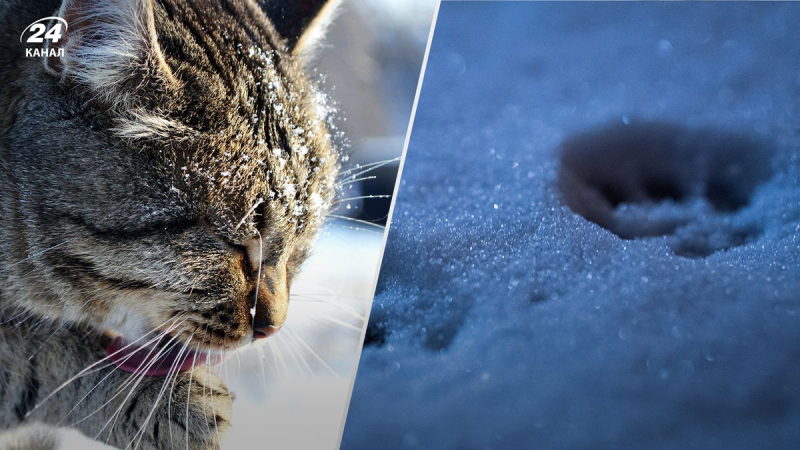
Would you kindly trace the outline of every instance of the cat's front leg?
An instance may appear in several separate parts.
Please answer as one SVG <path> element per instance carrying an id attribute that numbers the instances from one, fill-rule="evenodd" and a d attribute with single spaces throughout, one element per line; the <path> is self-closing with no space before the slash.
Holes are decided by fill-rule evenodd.
<path id="1" fill-rule="evenodd" d="M 0 365 L 0 392 L 7 401 L 0 403 L 0 418 L 5 429 L 40 422 L 49 426 L 76 428 L 86 436 L 119 448 L 165 449 L 176 448 L 204 450 L 220 448 L 220 436 L 228 429 L 231 412 L 231 395 L 223 383 L 204 366 L 169 377 L 150 377 L 124 372 L 109 362 L 107 349 L 108 339 L 86 330 L 63 327 L 54 331 L 43 323 L 32 326 L 0 327 L 1 352 L 5 353 L 4 364 Z"/>
<path id="2" fill-rule="evenodd" d="M 122 406 L 120 423 L 116 424 L 113 429 L 108 430 L 111 434 L 110 442 L 121 448 L 165 449 L 169 448 L 210 449 L 219 449 L 221 437 L 229 427 L 230 423 L 232 400 L 230 392 L 217 376 L 203 367 L 168 378 L 160 377 L 144 378 L 141 387 L 137 388 L 128 400 L 123 400 L 117 404 Z M 100 436 L 108 438 L 107 433 Z"/>

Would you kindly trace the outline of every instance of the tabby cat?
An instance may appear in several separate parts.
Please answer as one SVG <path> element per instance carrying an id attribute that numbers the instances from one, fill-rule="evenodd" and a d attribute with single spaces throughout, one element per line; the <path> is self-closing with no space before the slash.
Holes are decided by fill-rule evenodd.
<path id="1" fill-rule="evenodd" d="M 331 137 L 330 108 L 304 68 L 334 6 L 323 0 L 164 0 L 0 0 L 0 331 L 0 424 L 2 430 L 68 426 L 115 447 L 215 449 L 229 424 L 232 397 L 224 384 L 207 368 L 228 353 L 277 332 L 286 319 L 289 286 L 306 257 L 335 194 L 339 158 Z M 48 57 L 28 58 L 19 35 L 32 22 L 51 15 L 65 20 L 68 27 L 61 40 L 46 42 Z"/>

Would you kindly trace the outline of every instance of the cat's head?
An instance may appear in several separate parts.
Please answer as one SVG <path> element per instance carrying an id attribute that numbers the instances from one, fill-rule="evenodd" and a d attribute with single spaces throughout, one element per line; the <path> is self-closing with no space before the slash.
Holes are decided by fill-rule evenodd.
<path id="1" fill-rule="evenodd" d="M 271 1 L 263 8 L 249 0 L 64 0 L 57 14 L 70 24 L 63 38 L 51 46 L 64 54 L 40 60 L 22 60 L 3 129 L 3 247 L 7 264 L 30 258 L 3 274 L 9 279 L 4 297 L 51 319 L 84 322 L 133 340 L 171 326 L 171 334 L 204 350 L 232 349 L 277 331 L 286 319 L 290 285 L 307 255 L 334 196 L 338 161 L 331 137 L 330 108 L 302 68 L 329 6 L 325 1 Z"/>

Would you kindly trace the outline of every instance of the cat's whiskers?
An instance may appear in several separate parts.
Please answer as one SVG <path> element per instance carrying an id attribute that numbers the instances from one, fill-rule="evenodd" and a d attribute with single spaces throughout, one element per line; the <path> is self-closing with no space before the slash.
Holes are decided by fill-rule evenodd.
<path id="1" fill-rule="evenodd" d="M 360 296 L 347 295 L 323 285 L 313 285 L 308 287 L 320 289 L 325 292 L 310 292 L 304 291 L 291 294 L 301 300 L 303 299 L 326 302 L 332 302 L 330 301 L 319 297 L 331 297 L 356 302 L 366 302 L 372 299 L 371 298 Z"/>
<path id="2" fill-rule="evenodd" d="M 269 352 L 272 357 L 273 363 L 273 369 L 277 377 L 280 377 L 280 367 L 276 353 L 275 346 L 274 342 L 270 341 L 268 344 Z M 266 393 L 266 389 L 265 387 L 265 391 Z M 265 386 L 266 388 L 266 383 Z"/>
<path id="3" fill-rule="evenodd" d="M 354 338 L 361 336 L 365 317 L 354 307 L 342 302 L 329 299 L 347 299 L 366 305 L 367 299 L 362 297 L 346 296 L 322 285 L 314 287 L 325 292 L 307 293 L 309 292 L 289 294 L 292 302 L 318 303 L 332 308 L 344 314 L 341 318 L 332 316 L 326 312 L 318 315 L 298 316 L 298 324 L 316 329 L 321 325 Z M 284 352 L 288 352 L 289 357 L 300 372 L 316 376 L 315 364 L 311 364 L 305 354 L 310 353 L 315 361 L 327 371 L 337 377 L 341 376 L 328 363 L 302 336 L 301 331 L 286 325 L 287 333 L 276 336 L 268 341 L 268 349 L 272 356 L 273 362 L 272 367 L 278 377 L 291 376 L 292 369 L 284 356 Z M 262 373 L 265 377 L 268 371 L 262 367 Z M 309 321 L 318 325 L 308 325 Z M 260 353 L 261 348 L 257 347 Z"/>
<path id="4" fill-rule="evenodd" d="M 261 372 L 261 377 L 264 393 L 268 392 L 268 387 L 266 382 L 267 378 L 267 371 L 264 362 L 265 358 L 266 360 L 266 355 L 263 348 L 257 345 L 256 349 L 259 355 L 259 360 Z"/>
<path id="5" fill-rule="evenodd" d="M 213 387 L 209 382 L 209 389 L 211 401 L 215 432 L 216 432 L 218 442 L 222 442 L 220 433 L 219 432 L 219 426 L 217 422 L 217 417 L 218 417 L 216 409 L 216 402 L 214 396 Z M 209 374 L 211 373 L 211 367 L 210 363 L 208 359 L 206 359 L 206 373 Z"/>
<path id="6" fill-rule="evenodd" d="M 294 331 L 287 327 L 288 335 L 295 339 L 298 342 L 320 363 L 333 375 L 338 378 L 341 376 L 333 369 L 307 344 L 305 340 L 298 335 Z"/>
<path id="7" fill-rule="evenodd" d="M 326 314 L 321 314 L 302 318 L 304 319 L 326 327 L 349 336 L 360 337 L 366 319 L 351 306 L 337 303 L 327 300 L 301 299 L 291 299 L 296 302 L 321 303 L 345 313 L 346 318 L 357 321 L 354 323 L 349 323 L 342 319 Z"/>
<path id="8" fill-rule="evenodd" d="M 305 356 L 302 348 L 296 337 L 293 338 L 293 330 L 287 329 L 288 332 L 286 341 L 291 345 L 292 350 L 297 356 L 302 363 L 301 372 L 303 367 L 313 379 L 316 375 L 314 370 L 308 362 Z"/>
<path id="9" fill-rule="evenodd" d="M 123 408 L 130 398 L 134 393 L 139 385 L 145 378 L 148 372 L 158 360 L 164 352 L 170 351 L 179 335 L 176 334 L 160 349 L 151 360 L 151 356 L 155 348 L 151 349 L 136 369 L 134 374 L 126 384 L 125 382 L 126 387 L 130 385 L 130 380 L 136 380 L 130 389 L 128 394 L 122 401 L 117 409 L 112 415 L 110 419 L 103 426 L 95 438 L 97 440 L 108 425 L 111 424 L 106 441 L 107 444 L 112 435 L 114 427 L 121 413 Z M 122 393 L 124 389 L 120 388 L 117 393 L 108 401 L 112 400 Z M 163 336 L 172 331 L 167 331 Z"/>
<path id="10" fill-rule="evenodd" d="M 345 186 L 348 185 L 364 181 L 373 180 L 379 178 L 376 176 L 366 176 L 368 177 L 363 177 L 359 178 L 351 179 L 351 177 L 344 181 L 337 183 L 336 182 L 336 186 L 340 188 Z"/>
<path id="11" fill-rule="evenodd" d="M 291 348 L 285 344 L 286 336 L 285 334 L 275 335 L 274 337 L 276 341 L 276 347 L 280 349 L 281 354 L 284 355 L 284 361 L 286 372 L 286 378 L 290 379 L 293 378 L 291 369 L 290 362 L 294 362 L 294 364 L 300 366 L 295 356 L 291 351 Z"/>
<path id="12" fill-rule="evenodd" d="M 167 409 L 168 425 L 168 431 L 169 431 L 171 447 L 174 448 L 173 440 L 172 427 L 171 411 L 172 403 L 172 394 L 175 390 L 175 385 L 177 381 L 180 372 L 176 370 L 173 376 L 172 385 L 170 389 L 170 393 L 168 397 Z M 187 349 L 194 336 L 190 335 L 185 344 L 182 352 Z M 178 360 L 183 357 L 179 356 Z"/>
<path id="13" fill-rule="evenodd" d="M 55 426 L 60 426 L 62 422 L 68 418 L 71 413 L 75 411 L 85 399 L 107 379 L 113 375 L 119 368 L 113 363 L 107 363 L 87 373 L 87 375 L 104 369 L 113 366 L 114 368 L 95 384 L 73 407 Z M 93 413 L 85 417 L 70 425 L 71 428 L 84 421 L 93 415 Z M 125 363 L 129 359 L 133 357 L 133 353 L 124 357 L 118 362 Z M 102 409 L 102 407 L 108 404 L 108 402 L 95 411 L 95 413 Z"/>
<path id="14" fill-rule="evenodd" d="M 190 450 L 189 445 L 189 428 L 190 428 L 188 423 L 190 415 L 189 413 L 189 409 L 191 402 L 191 390 L 194 372 L 194 362 L 193 360 L 191 369 L 189 372 L 189 382 L 187 387 L 186 411 L 185 415 L 187 423 L 186 430 L 186 450 Z M 198 346 L 199 349 L 199 343 Z"/>
<path id="15" fill-rule="evenodd" d="M 43 404 L 74 381 L 83 376 L 95 367 L 105 362 L 114 356 L 137 344 L 140 341 L 146 338 L 158 329 L 154 329 L 139 338 L 129 343 L 125 346 L 86 367 L 77 374 L 73 376 L 60 385 L 32 408 L 26 415 L 26 419 Z M 164 337 L 160 334 L 145 343 L 144 346 L 150 345 Z M 173 318 L 170 318 L 161 325 L 162 326 L 166 325 Z"/>
<path id="16" fill-rule="evenodd" d="M 202 404 L 203 406 L 203 412 L 204 416 L 208 417 L 207 409 L 206 392 L 206 388 L 208 376 L 208 372 L 205 372 L 204 377 L 202 384 L 202 390 L 201 390 L 203 398 Z M 205 342 L 208 337 L 208 326 L 206 325 L 201 342 Z M 209 436 L 211 433 L 210 424 L 206 419 L 205 422 L 207 430 Z M 193 365 L 192 370 L 196 369 L 195 368 L 195 364 L 196 360 L 193 360 Z M 199 350 L 199 344 L 198 346 L 198 352 Z"/>
<path id="17" fill-rule="evenodd" d="M 69 239 L 60 243 L 48 248 L 37 252 L 27 257 L 0 270 L 0 274 L 5 272 L 19 265 L 36 258 L 50 251 L 54 250 L 63 246 L 72 241 L 74 239 Z"/>
<path id="18" fill-rule="evenodd" d="M 255 293 L 255 297 L 253 301 L 253 306 L 250 311 L 251 317 L 251 326 L 253 329 L 255 324 L 256 310 L 258 302 L 259 289 L 261 282 L 262 277 L 263 245 L 262 235 L 258 229 L 255 230 L 259 240 L 259 264 L 256 282 Z"/>
<path id="19" fill-rule="evenodd" d="M 22 311 L 17 314 L 1 323 L 0 325 L 7 325 L 18 318 L 24 314 L 28 313 L 28 316 L 19 323 L 12 326 L 17 327 L 28 320 L 37 315 L 26 308 L 18 307 L 16 308 Z"/>
<path id="20" fill-rule="evenodd" d="M 68 324 L 72 322 L 66 315 L 61 318 L 61 324 L 52 332 L 28 358 L 27 361 L 31 361 L 51 339 L 61 330 Z M 92 300 L 89 300 L 78 308 L 79 310 L 85 307 Z M 41 324 L 45 321 L 43 318 Z"/>
<path id="21" fill-rule="evenodd" d="M 228 369 L 227 360 L 228 362 L 228 352 L 227 350 L 223 350 L 223 355 L 222 359 L 223 363 L 223 367 L 225 371 L 225 378 L 226 380 L 230 380 L 230 375 Z"/>
<path id="22" fill-rule="evenodd" d="M 384 226 L 363 220 L 345 216 L 337 213 L 345 206 L 345 202 L 366 199 L 389 199 L 393 197 L 391 194 L 377 194 L 375 195 L 366 195 L 335 199 L 331 205 L 333 208 L 326 214 L 326 218 L 343 220 L 367 226 L 367 229 L 355 227 L 353 229 L 359 231 L 372 232 L 376 229 L 382 234 L 385 230 Z M 341 191 L 344 186 L 351 185 L 361 181 L 378 178 L 374 176 L 361 177 L 361 176 L 401 160 L 399 157 L 389 159 L 357 166 L 345 171 L 340 172 L 339 176 L 344 178 L 340 181 L 336 183 L 337 190 Z"/>
<path id="23" fill-rule="evenodd" d="M 335 321 L 325 321 L 326 317 L 318 318 L 309 317 L 307 320 L 348 336 L 355 337 L 360 337 L 362 332 L 363 324 L 360 326 L 351 325 L 337 320 Z"/>
<path id="24" fill-rule="evenodd" d="M 109 366 L 115 367 L 91 388 L 67 414 L 59 423 L 61 423 L 97 388 L 107 379 L 120 369 L 118 366 L 112 363 L 107 364 L 96 370 L 101 370 Z M 121 394 L 132 381 L 133 377 L 123 382 L 121 386 L 117 387 L 115 395 L 93 412 L 76 422 L 69 426 L 73 427 L 88 419 L 101 410 L 115 398 Z M 120 363 L 124 363 L 134 356 L 134 352 L 126 356 L 119 361 Z M 161 334 L 158 338 L 159 339 L 163 338 L 165 334 Z M 182 325 L 185 321 L 177 325 Z M 176 334 L 177 337 L 180 334 Z"/>
<path id="25" fill-rule="evenodd" d="M 377 224 L 363 220 L 335 214 L 327 214 L 326 217 L 328 218 L 345 220 L 367 226 L 373 228 L 372 230 L 367 229 L 363 229 L 363 231 L 368 231 L 377 232 L 374 229 L 381 230 L 378 232 L 382 235 L 386 228 L 382 225 Z"/>
<path id="26" fill-rule="evenodd" d="M 172 363 L 168 371 L 158 395 L 143 424 L 138 432 L 134 436 L 131 441 L 132 444 L 139 434 L 139 441 L 134 445 L 134 449 L 137 448 L 144 436 L 145 431 L 150 420 L 162 398 L 169 384 L 170 378 L 174 376 L 177 380 L 177 376 L 180 367 L 179 363 L 182 363 L 182 359 L 185 352 L 188 347 L 190 340 L 187 340 Z M 169 404 L 168 407 L 168 421 L 172 421 L 169 417 Z"/>
<path id="27" fill-rule="evenodd" d="M 208 412 L 207 407 L 208 403 L 206 400 L 206 386 L 208 383 L 208 377 L 209 373 L 207 370 L 203 375 L 203 387 L 202 391 L 203 395 L 203 415 L 208 417 Z M 208 420 L 203 420 L 206 424 L 206 430 L 210 436 L 211 433 L 211 426 L 208 422 Z M 208 331 L 208 326 L 206 326 L 206 329 L 203 333 L 203 340 L 207 339 Z M 194 360 L 191 368 L 194 370 Z M 216 416 L 213 421 L 216 425 Z M 211 401 L 214 402 L 213 398 Z M 208 360 L 205 361 L 208 362 Z"/>
<path id="28" fill-rule="evenodd" d="M 8 328 L 18 327 L 22 325 L 32 318 L 37 318 L 36 322 L 30 326 L 34 328 L 49 322 L 42 314 L 32 310 L 28 307 L 21 304 L 17 304 L 13 306 L 15 312 L 13 316 L 6 319 L 0 325 L 7 325 L 17 319 L 18 317 L 27 313 L 29 316 Z M 37 273 L 33 273 L 36 268 L 31 268 L 18 276 L 34 279 L 39 279 L 45 283 L 44 277 Z M 38 303 L 39 307 L 56 308 L 62 309 L 67 302 L 60 300 L 55 304 Z M 51 291 L 44 290 L 34 290 L 26 291 L 27 296 L 42 294 L 51 294 Z M 4 318 L 8 310 L 7 307 L 2 310 Z"/>
<path id="29" fill-rule="evenodd" d="M 93 412 L 81 419 L 76 424 L 81 423 L 100 411 L 109 404 L 116 398 L 126 392 L 126 388 L 135 382 L 137 376 L 129 376 L 122 384 L 116 388 L 113 396 Z M 162 339 L 177 328 L 182 326 L 185 321 L 173 324 L 174 329 L 168 329 L 161 332 L 153 339 L 143 345 L 142 347 L 150 345 Z M 111 375 L 115 372 L 121 370 L 118 364 L 123 364 L 133 357 L 136 352 L 132 352 L 131 354 L 124 357 L 117 363 L 110 363 L 105 366 L 113 366 L 112 370 L 107 376 Z M 159 350 L 159 354 L 163 351 L 169 351 L 175 344 L 175 340 L 180 334 L 176 334 Z M 155 348 L 152 348 L 146 357 L 136 370 L 141 370 L 142 366 L 147 360 Z M 155 357 L 154 361 L 158 359 Z"/>
<path id="30" fill-rule="evenodd" d="M 282 353 L 281 347 L 276 344 L 276 340 L 269 340 L 268 345 L 270 346 L 274 353 L 272 353 L 276 356 L 278 363 L 277 367 L 282 367 L 284 371 L 282 375 L 278 376 L 286 376 L 286 378 L 290 378 L 290 372 Z M 279 337 L 279 335 L 274 335 L 275 338 Z"/>
<path id="31" fill-rule="evenodd" d="M 399 157 L 374 162 L 356 166 L 352 168 L 345 171 L 340 172 L 338 176 L 349 175 L 345 180 L 358 177 L 369 172 L 385 166 L 394 162 L 398 162 L 402 159 Z M 353 172 L 357 172 L 355 174 L 347 175 Z"/>
<path id="32" fill-rule="evenodd" d="M 289 338 L 288 334 L 284 334 L 279 337 L 278 341 L 278 345 L 283 345 L 287 352 L 289 356 L 294 363 L 300 373 L 304 373 L 302 362 L 304 362 L 302 355 L 299 354 L 296 345 Z M 313 376 L 313 370 L 312 373 Z"/>
<path id="33" fill-rule="evenodd" d="M 372 195 L 365 195 L 359 196 L 340 199 L 337 200 L 332 203 L 332 207 L 333 206 L 339 205 L 347 201 L 352 201 L 366 199 L 383 199 L 392 198 L 392 194 L 374 194 Z"/>
<path id="34" fill-rule="evenodd" d="M 356 309 L 349 305 L 338 303 L 337 302 L 325 299 L 314 298 L 313 296 L 294 294 L 294 296 L 290 297 L 291 301 L 297 302 L 314 303 L 320 303 L 326 306 L 336 308 L 344 312 L 348 313 L 348 315 L 363 322 L 366 320 L 364 316 L 358 313 Z"/>

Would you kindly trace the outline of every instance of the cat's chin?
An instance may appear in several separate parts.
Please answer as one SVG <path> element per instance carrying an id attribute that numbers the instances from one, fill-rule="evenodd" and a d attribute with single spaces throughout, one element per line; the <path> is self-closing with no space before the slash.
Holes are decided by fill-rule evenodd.
<path id="1" fill-rule="evenodd" d="M 130 342 L 121 337 L 115 337 L 107 347 L 109 359 L 117 368 L 133 374 L 156 377 L 169 375 L 187 371 L 195 367 L 205 365 L 213 366 L 225 360 L 225 355 L 220 353 L 192 350 L 181 344 L 170 343 L 169 339 L 163 339 L 154 345 L 141 346 L 134 342 Z"/>

